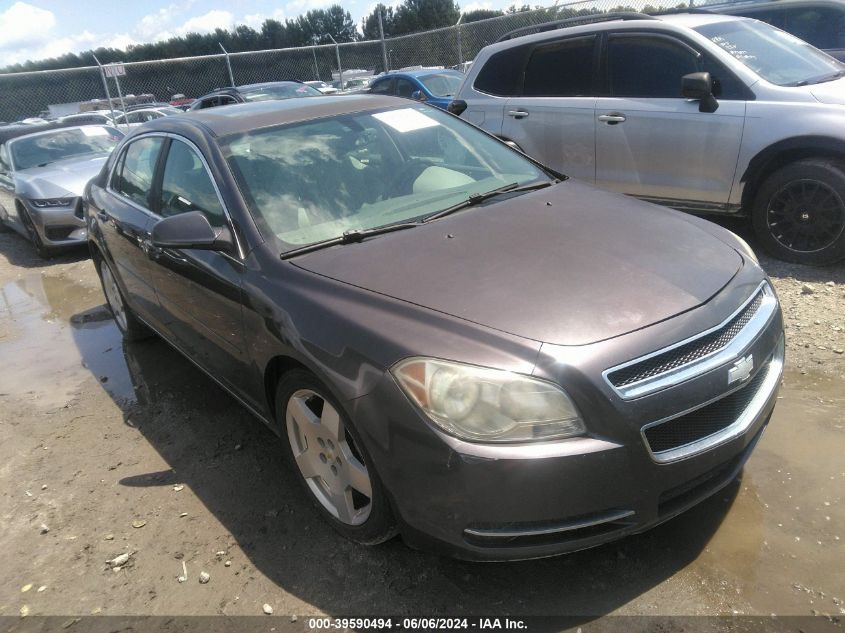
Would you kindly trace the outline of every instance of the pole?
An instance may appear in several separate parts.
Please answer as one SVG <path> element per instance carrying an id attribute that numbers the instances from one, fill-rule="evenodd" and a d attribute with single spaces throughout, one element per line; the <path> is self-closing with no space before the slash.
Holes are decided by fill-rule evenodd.
<path id="1" fill-rule="evenodd" d="M 458 69 L 462 70 L 463 59 L 462 52 L 461 29 L 461 22 L 464 14 L 462 12 L 459 18 L 455 25 L 456 31 L 457 46 L 458 64 Z"/>
<path id="2" fill-rule="evenodd" d="M 312 38 L 312 49 L 314 68 L 315 76 L 315 80 L 320 80 L 319 70 L 316 55 L 317 38 L 315 34 Z"/>
<path id="3" fill-rule="evenodd" d="M 378 22 L 380 38 L 381 42 L 382 54 L 384 67 L 386 72 L 390 70 L 388 63 L 383 25 L 382 16 L 382 12 L 379 7 L 378 14 Z"/>
<path id="4" fill-rule="evenodd" d="M 218 42 L 219 47 L 223 52 L 225 56 L 226 63 L 231 87 L 235 87 L 235 84 L 229 55 L 227 51 L 223 46 L 222 43 Z"/>
<path id="5" fill-rule="evenodd" d="M 96 56 L 92 55 L 99 68 L 104 89 L 107 97 L 112 118 L 112 121 L 115 121 L 115 114 L 110 93 L 107 82 L 103 67 Z"/>
<path id="6" fill-rule="evenodd" d="M 341 91 L 344 87 L 343 76 L 339 47 L 338 43 L 335 40 L 329 33 L 327 35 L 335 45 L 336 49 L 336 53 L 338 68 L 339 78 L 341 89 Z"/>
<path id="7" fill-rule="evenodd" d="M 118 76 L 115 73 L 114 79 L 115 79 L 118 96 L 121 104 L 121 108 L 125 114 L 126 112 L 126 108 L 120 85 Z M 128 127 L 128 121 L 127 124 Z"/>

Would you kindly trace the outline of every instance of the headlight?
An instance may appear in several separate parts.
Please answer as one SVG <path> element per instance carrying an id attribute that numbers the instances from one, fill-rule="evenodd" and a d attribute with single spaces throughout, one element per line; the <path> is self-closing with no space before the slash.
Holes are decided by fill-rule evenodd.
<path id="1" fill-rule="evenodd" d="M 31 199 L 30 201 L 33 206 L 37 208 L 68 207 L 71 206 L 75 199 L 73 198 L 51 198 L 49 199 Z"/>
<path id="2" fill-rule="evenodd" d="M 486 442 L 520 442 L 545 441 L 585 434 L 585 427 L 574 404 L 562 389 L 550 383 L 519 374 L 435 359 L 412 358 L 399 362 L 391 371 L 404 392 L 432 421 L 446 432 L 467 440 Z"/>

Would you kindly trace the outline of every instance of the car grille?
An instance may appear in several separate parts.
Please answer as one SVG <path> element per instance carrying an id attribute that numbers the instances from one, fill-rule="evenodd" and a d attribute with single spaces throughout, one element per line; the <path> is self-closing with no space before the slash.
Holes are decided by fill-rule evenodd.
<path id="1" fill-rule="evenodd" d="M 743 310 L 721 328 L 680 346 L 612 372 L 607 377 L 611 384 L 618 388 L 637 383 L 673 370 L 696 361 L 720 350 L 729 344 L 749 322 L 760 307 L 763 300 L 763 289 L 761 288 Z"/>
<path id="2" fill-rule="evenodd" d="M 686 414 L 644 429 L 643 434 L 651 451 L 656 454 L 682 447 L 715 434 L 733 424 L 748 407 L 768 375 L 769 364 L 768 361 L 746 385 L 722 398 L 705 406 Z"/>

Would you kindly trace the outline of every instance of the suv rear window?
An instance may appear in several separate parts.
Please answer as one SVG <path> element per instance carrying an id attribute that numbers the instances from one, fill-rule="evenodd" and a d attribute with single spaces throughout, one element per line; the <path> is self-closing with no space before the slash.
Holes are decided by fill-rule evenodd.
<path id="1" fill-rule="evenodd" d="M 550 97 L 583 96 L 592 94 L 595 36 L 590 36 L 559 41 L 535 48 L 526 66 L 523 91 L 523 96 Z"/>

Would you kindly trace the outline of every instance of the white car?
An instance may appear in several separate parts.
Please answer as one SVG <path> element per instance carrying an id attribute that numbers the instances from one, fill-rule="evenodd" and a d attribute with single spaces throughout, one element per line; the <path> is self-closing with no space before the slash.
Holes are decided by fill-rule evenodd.
<path id="1" fill-rule="evenodd" d="M 324 94 L 334 94 L 338 92 L 338 89 L 330 85 L 326 82 L 317 80 L 303 82 L 306 84 L 316 89 Z"/>
<path id="2" fill-rule="evenodd" d="M 657 16 L 612 13 L 555 24 L 559 28 L 526 35 L 523 28 L 481 50 L 449 109 L 558 171 L 611 190 L 686 211 L 750 216 L 760 245 L 777 258 L 795 262 L 822 265 L 845 259 L 845 65 L 792 35 L 754 19 L 707 13 L 681 13 Z"/>
<path id="3" fill-rule="evenodd" d="M 168 106 L 159 106 L 161 107 L 143 108 L 134 109 L 128 112 L 117 115 L 115 119 L 116 124 L 122 126 L 135 127 L 152 120 L 166 116 L 170 116 L 185 113 L 176 107 Z"/>

